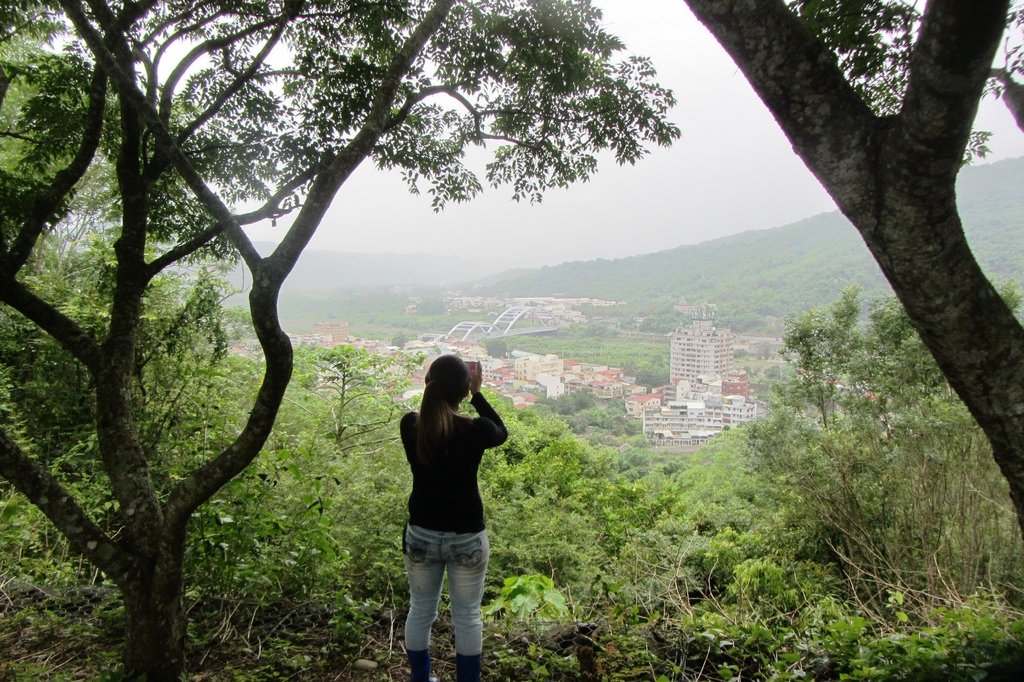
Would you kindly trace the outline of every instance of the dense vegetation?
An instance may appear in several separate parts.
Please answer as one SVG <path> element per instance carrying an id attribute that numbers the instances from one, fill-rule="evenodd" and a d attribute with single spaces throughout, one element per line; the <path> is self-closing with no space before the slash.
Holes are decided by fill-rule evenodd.
<path id="1" fill-rule="evenodd" d="M 850 291 L 829 307 L 791 319 L 785 349 L 795 370 L 780 384 L 769 420 L 724 433 L 694 455 L 677 455 L 660 466 L 594 442 L 617 428 L 613 411 L 565 399 L 525 412 L 497 402 L 513 437 L 489 456 L 480 475 L 494 548 L 486 598 L 485 674 L 495 680 L 871 679 L 1009 679 L 1024 659 L 1022 550 L 1005 488 L 983 438 L 947 387 L 899 310 L 889 299 L 876 303 L 866 328 L 858 325 L 859 299 Z M 399 540 L 410 481 L 394 422 L 407 405 L 395 402 L 413 362 L 342 348 L 302 350 L 276 429 L 257 463 L 197 512 L 187 561 L 190 613 L 189 664 L 203 679 L 319 679 L 354 676 L 353 661 L 366 657 L 382 664 L 368 679 L 404 679 L 399 637 L 406 599 Z M 0 625 L 1 672 L 13 679 L 115 679 L 119 602 L 102 577 L 71 553 L 35 508 L 6 486 L 0 493 L 0 553 L 6 601 Z M 223 329 L 207 283 L 192 290 L 170 280 L 151 305 L 179 341 L 153 347 L 151 371 L 168 374 L 164 393 L 150 395 L 144 424 L 182 442 L 197 435 L 216 442 L 242 418 L 258 361 L 223 353 Z M 4 423 L 22 424 L 33 409 L 64 416 L 38 437 L 71 444 L 48 466 L 99 508 L 111 508 L 91 459 L 94 446 L 84 430 L 76 443 L 82 407 L 62 402 L 74 394 L 60 386 L 79 380 L 42 338 L 21 342 L 24 326 L 8 315 L 0 326 L 3 366 L 34 375 L 28 391 L 3 382 Z M 194 456 L 182 448 L 167 463 L 171 477 Z M 441 627 L 436 648 L 450 647 L 450 629 Z M 449 672 L 442 652 L 438 670 Z"/>
<path id="2" fill-rule="evenodd" d="M 656 82 L 654 67 L 606 30 L 599 8 L 578 0 L 520 0 L 357 2 L 342 0 L 247 2 L 45 2 L 29 0 L 0 5 L 0 299 L 5 312 L 28 324 L 25 336 L 51 348 L 78 382 L 62 384 L 79 410 L 68 410 L 74 431 L 49 433 L 48 404 L 20 413 L 39 381 L 15 346 L 8 376 L 13 407 L 0 432 L 0 477 L 44 513 L 73 550 L 113 582 L 123 599 L 125 677 L 150 682 L 179 682 L 187 673 L 186 553 L 193 550 L 193 515 L 262 455 L 293 375 L 294 350 L 278 316 L 281 289 L 341 188 L 361 164 L 400 172 L 409 191 L 426 195 L 434 209 L 471 199 L 486 186 L 507 186 L 513 199 L 538 202 L 548 189 L 587 180 L 597 169 L 599 156 L 634 164 L 654 145 L 668 146 L 680 133 L 667 116 L 675 96 Z M 209 265 L 227 268 L 240 260 L 252 275 L 247 307 L 264 364 L 251 380 L 250 407 L 231 417 L 234 434 L 193 400 L 204 388 L 183 382 L 175 363 L 186 340 L 150 307 L 167 285 L 166 273 Z M 84 311 L 68 282 L 38 281 L 48 261 L 77 256 L 89 238 L 110 245 Z M 244 227 L 282 220 L 280 243 L 261 254 Z M 84 455 L 51 472 L 52 461 L 66 456 L 67 437 L 85 439 Z M 96 485 L 76 494 L 83 473 L 99 468 Z M 168 321 L 189 329 L 188 316 Z M 225 349 L 215 342 L 214 364 Z"/>

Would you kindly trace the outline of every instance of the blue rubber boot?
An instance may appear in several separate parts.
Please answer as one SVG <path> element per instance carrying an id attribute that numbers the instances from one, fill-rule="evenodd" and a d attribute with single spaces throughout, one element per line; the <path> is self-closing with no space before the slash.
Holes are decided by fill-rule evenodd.
<path id="1" fill-rule="evenodd" d="M 419 651 L 406 651 L 410 665 L 411 673 L 411 682 L 438 682 L 437 678 L 430 676 L 431 666 L 429 650 L 423 650 Z"/>
<path id="2" fill-rule="evenodd" d="M 468 656 L 456 654 L 456 678 L 457 682 L 479 682 L 481 674 L 481 655 Z"/>

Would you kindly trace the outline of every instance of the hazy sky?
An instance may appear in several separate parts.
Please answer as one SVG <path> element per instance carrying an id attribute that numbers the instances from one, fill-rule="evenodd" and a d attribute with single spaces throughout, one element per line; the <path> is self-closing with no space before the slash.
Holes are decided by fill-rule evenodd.
<path id="1" fill-rule="evenodd" d="M 589 183 L 547 193 L 541 205 L 512 203 L 509 188 L 489 189 L 470 204 L 451 205 L 438 215 L 431 210 L 428 196 L 410 196 L 399 176 L 378 171 L 370 162 L 362 165 L 341 190 L 309 248 L 362 253 L 419 253 L 441 256 L 445 254 L 498 261 L 507 266 L 532 266 L 598 258 L 616 258 L 696 243 L 743 231 L 776 227 L 835 208 L 831 200 L 796 155 L 772 119 L 726 53 L 690 13 L 682 0 L 595 0 L 604 11 L 606 27 L 625 41 L 629 51 L 651 57 L 662 84 L 673 89 L 679 102 L 670 115 L 683 135 L 670 149 L 657 149 L 635 166 L 620 167 L 609 159 Z M 1017 129 L 1002 102 L 989 100 L 983 103 L 976 127 L 994 132 L 986 162 L 1024 155 L 1024 135 Z M 255 227 L 248 231 L 255 239 L 277 241 L 274 229 Z"/>

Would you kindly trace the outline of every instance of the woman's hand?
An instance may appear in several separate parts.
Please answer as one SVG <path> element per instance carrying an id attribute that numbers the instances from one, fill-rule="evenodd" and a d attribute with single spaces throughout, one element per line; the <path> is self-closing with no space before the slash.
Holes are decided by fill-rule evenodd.
<path id="1" fill-rule="evenodd" d="M 467 363 L 470 373 L 469 390 L 471 395 L 474 395 L 479 392 L 482 382 L 482 369 L 480 361 L 471 361 Z"/>

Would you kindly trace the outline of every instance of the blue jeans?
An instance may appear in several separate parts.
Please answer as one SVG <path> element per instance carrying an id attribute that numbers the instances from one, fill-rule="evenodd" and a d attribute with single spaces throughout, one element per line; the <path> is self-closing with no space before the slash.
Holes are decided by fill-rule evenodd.
<path id="1" fill-rule="evenodd" d="M 448 573 L 448 587 L 455 633 L 455 652 L 464 656 L 480 655 L 482 648 L 482 627 L 481 604 L 489 552 L 489 544 L 486 531 L 471 533 L 440 532 L 411 525 L 406 527 L 404 561 L 410 587 L 410 607 L 405 626 L 405 646 L 408 651 L 421 651 L 429 648 L 431 626 L 436 618 L 444 573 Z"/>

